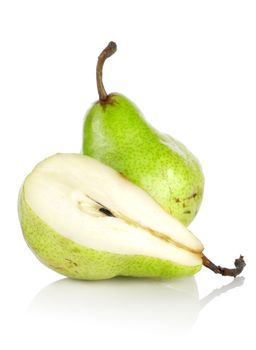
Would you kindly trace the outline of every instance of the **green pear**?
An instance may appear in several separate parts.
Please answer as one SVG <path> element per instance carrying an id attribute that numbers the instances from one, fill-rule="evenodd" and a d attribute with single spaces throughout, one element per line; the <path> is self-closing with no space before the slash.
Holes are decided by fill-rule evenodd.
<path id="1" fill-rule="evenodd" d="M 107 166 L 95 159 L 79 154 L 56 154 L 39 163 L 25 180 L 19 195 L 19 216 L 25 240 L 34 253 L 45 265 L 62 274 L 73 278 L 90 280 L 107 279 L 117 276 L 152 277 L 171 278 L 192 275 L 199 271 L 203 264 L 219 273 L 225 273 L 209 261 L 202 253 L 203 247 L 201 242 L 181 223 L 169 214 L 146 192 L 131 182 L 114 169 Z"/>
<path id="2" fill-rule="evenodd" d="M 97 84 L 99 96 L 99 101 L 93 104 L 87 113 L 84 123 L 83 148 L 83 153 L 97 159 L 114 168 L 148 193 L 169 213 L 186 225 L 192 221 L 199 209 L 202 199 L 204 187 L 204 178 L 200 164 L 193 154 L 182 144 L 170 136 L 159 132 L 152 127 L 144 118 L 137 106 L 126 97 L 117 93 L 107 95 L 102 82 L 102 70 L 104 61 L 116 51 L 116 44 L 111 41 L 99 57 L 97 67 Z"/>

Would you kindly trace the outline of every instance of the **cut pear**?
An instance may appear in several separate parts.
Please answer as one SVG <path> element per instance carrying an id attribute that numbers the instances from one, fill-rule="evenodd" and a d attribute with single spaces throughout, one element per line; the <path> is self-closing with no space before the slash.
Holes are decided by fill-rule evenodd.
<path id="1" fill-rule="evenodd" d="M 123 177 L 120 173 L 92 158 L 77 154 L 56 154 L 38 164 L 32 172 L 26 179 L 20 193 L 19 206 L 20 219 L 25 238 L 28 244 L 42 262 L 53 269 L 67 276 L 82 279 L 100 279 L 109 278 L 119 275 L 154 277 L 168 278 L 193 274 L 200 270 L 202 263 L 202 244 L 189 230 L 178 221 L 167 213 L 144 191 Z"/>

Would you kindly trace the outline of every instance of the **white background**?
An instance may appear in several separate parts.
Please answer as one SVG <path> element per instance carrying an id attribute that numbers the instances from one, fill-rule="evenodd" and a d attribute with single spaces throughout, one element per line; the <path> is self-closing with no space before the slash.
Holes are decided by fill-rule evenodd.
<path id="1" fill-rule="evenodd" d="M 177 349 L 255 348 L 256 234 L 255 230 L 256 178 L 255 156 L 256 82 L 256 2 L 243 0 L 187 1 L 75 1 L 16 1 L 0 1 L 0 71 L 1 165 L 1 233 L 0 237 L 1 285 L 0 289 L 1 349 L 74 349 L 79 348 L 98 349 L 155 348 Z M 97 282 L 77 282 L 66 279 L 45 267 L 34 257 L 23 239 L 17 216 L 17 195 L 23 179 L 40 160 L 57 152 L 80 152 L 81 148 L 83 118 L 86 111 L 97 98 L 95 78 L 96 59 L 100 51 L 111 39 L 118 43 L 118 52 L 105 64 L 104 79 L 107 92 L 117 91 L 126 95 L 137 104 L 151 124 L 179 139 L 200 159 L 206 178 L 204 201 L 198 216 L 189 227 L 204 242 L 206 254 L 218 264 L 231 265 L 241 252 L 248 263 L 242 277 L 235 280 L 218 276 L 204 269 L 193 278 L 173 281 L 119 279 Z"/>

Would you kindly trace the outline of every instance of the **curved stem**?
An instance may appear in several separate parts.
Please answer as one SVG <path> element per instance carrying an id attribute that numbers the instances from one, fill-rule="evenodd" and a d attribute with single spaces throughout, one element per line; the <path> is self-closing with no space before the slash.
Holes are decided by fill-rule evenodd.
<path id="1" fill-rule="evenodd" d="M 104 87 L 102 80 L 102 73 L 103 67 L 105 60 L 111 56 L 116 52 L 117 48 L 117 46 L 115 42 L 111 41 L 107 46 L 101 53 L 98 58 L 98 60 L 96 70 L 97 90 L 98 88 L 99 100 L 102 101 L 106 101 L 106 100 L 108 96 Z"/>
<path id="2" fill-rule="evenodd" d="M 241 254 L 238 259 L 236 259 L 234 263 L 235 267 L 236 268 L 231 269 L 219 266 L 218 266 L 213 263 L 204 255 L 202 255 L 203 265 L 211 270 L 217 274 L 221 274 L 223 276 L 228 276 L 235 277 L 239 275 L 243 270 L 246 265 L 244 258 Z"/>

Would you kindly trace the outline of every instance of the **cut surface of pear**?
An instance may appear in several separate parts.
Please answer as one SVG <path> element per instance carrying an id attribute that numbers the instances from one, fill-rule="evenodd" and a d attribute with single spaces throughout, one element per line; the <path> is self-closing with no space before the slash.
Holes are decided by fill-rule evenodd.
<path id="1" fill-rule="evenodd" d="M 159 277 L 168 278 L 193 274 L 200 270 L 202 263 L 202 244 L 190 231 L 177 220 L 163 210 L 148 194 L 111 168 L 90 157 L 77 154 L 56 154 L 39 163 L 26 179 L 20 192 L 19 205 L 20 220 L 25 238 L 28 244 L 41 261 L 51 268 L 67 276 L 82 279 L 99 279 L 110 278 L 118 275 L 131 276 Z"/>

